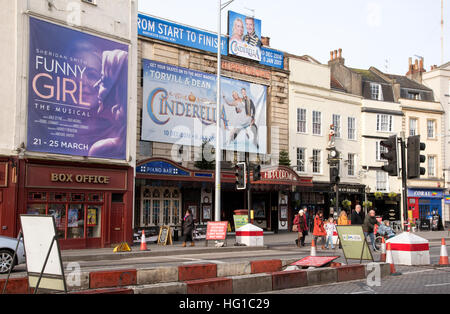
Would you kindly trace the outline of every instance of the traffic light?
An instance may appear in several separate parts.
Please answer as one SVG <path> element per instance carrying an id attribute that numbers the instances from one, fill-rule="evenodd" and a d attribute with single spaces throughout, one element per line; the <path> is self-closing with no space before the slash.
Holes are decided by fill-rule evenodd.
<path id="1" fill-rule="evenodd" d="M 426 147 L 425 143 L 420 143 L 420 136 L 419 135 L 413 136 L 408 137 L 407 146 L 407 178 L 410 179 L 414 178 L 418 178 L 426 173 L 426 168 L 420 167 L 420 163 L 425 162 L 426 158 L 425 156 L 420 154 L 420 151 L 424 151 Z"/>
<path id="2" fill-rule="evenodd" d="M 246 164 L 243 162 L 239 163 L 237 163 L 235 167 L 236 184 L 236 188 L 239 190 L 246 189 Z"/>
<path id="3" fill-rule="evenodd" d="M 261 180 L 261 167 L 260 165 L 256 165 L 254 169 L 253 175 L 253 179 L 254 181 L 258 181 Z"/>
<path id="4" fill-rule="evenodd" d="M 335 162 L 331 164 L 330 165 L 330 182 L 333 183 L 338 183 L 340 182 L 339 171 L 339 162 Z"/>
<path id="5" fill-rule="evenodd" d="M 386 140 L 380 142 L 380 145 L 387 148 L 387 152 L 385 153 L 381 153 L 380 156 L 388 161 L 388 164 L 381 167 L 382 170 L 389 173 L 387 174 L 390 176 L 398 176 L 398 172 L 397 151 L 397 137 L 398 136 L 395 135 L 391 136 Z"/>

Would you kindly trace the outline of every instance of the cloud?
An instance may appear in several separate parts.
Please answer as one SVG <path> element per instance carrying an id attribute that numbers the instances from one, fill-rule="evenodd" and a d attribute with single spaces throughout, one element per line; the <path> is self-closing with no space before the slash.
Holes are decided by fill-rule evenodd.
<path id="1" fill-rule="evenodd" d="M 380 4 L 375 2 L 372 2 L 368 3 L 366 8 L 367 14 L 367 19 L 366 17 L 367 24 L 369 27 L 376 28 L 380 27 L 382 22 L 382 8 Z"/>

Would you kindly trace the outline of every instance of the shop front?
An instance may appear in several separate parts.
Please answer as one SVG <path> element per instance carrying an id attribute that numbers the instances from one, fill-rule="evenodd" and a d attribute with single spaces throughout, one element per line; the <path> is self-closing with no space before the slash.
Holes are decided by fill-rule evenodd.
<path id="1" fill-rule="evenodd" d="M 123 242 L 132 243 L 132 230 L 133 170 L 129 167 L 96 167 L 89 165 L 60 164 L 40 163 L 36 161 L 28 161 L 23 163 L 23 184 L 18 192 L 21 196 L 18 201 L 19 214 L 46 215 L 52 215 L 55 219 L 57 234 L 62 249 L 76 249 L 108 247 Z"/>
<path id="2" fill-rule="evenodd" d="M 433 189 L 426 189 L 422 188 L 420 189 L 408 188 L 408 210 L 410 219 L 418 221 L 419 225 L 419 229 L 430 230 L 442 230 L 443 226 L 442 211 L 442 201 L 444 198 L 444 189 L 435 188 Z"/>
<path id="3" fill-rule="evenodd" d="M 180 233 L 181 221 L 184 213 L 188 208 L 192 211 L 195 223 L 201 228 L 206 226 L 207 222 L 215 220 L 214 211 L 214 170 L 198 170 L 185 168 L 170 160 L 161 158 L 152 158 L 141 162 L 137 164 L 136 186 L 135 232 L 142 230 L 148 230 L 150 234 L 155 234 L 161 225 L 170 226 Z M 293 218 L 290 205 L 292 188 L 312 185 L 311 178 L 300 177 L 288 167 L 279 166 L 277 167 L 263 167 L 261 171 L 261 180 L 251 182 L 251 202 L 254 213 L 254 224 L 264 229 L 276 232 L 289 230 L 289 223 Z M 247 208 L 248 200 L 247 192 L 235 189 L 235 172 L 228 170 L 221 170 L 221 215 L 220 220 L 229 222 L 234 230 L 233 219 L 234 211 Z"/>

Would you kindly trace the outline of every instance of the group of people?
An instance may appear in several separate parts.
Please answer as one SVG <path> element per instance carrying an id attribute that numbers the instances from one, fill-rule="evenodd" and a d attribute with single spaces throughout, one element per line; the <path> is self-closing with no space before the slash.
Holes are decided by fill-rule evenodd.
<path id="1" fill-rule="evenodd" d="M 341 211 L 338 218 L 331 212 L 329 217 L 326 221 L 324 218 L 323 211 L 319 210 L 314 217 L 313 232 L 313 239 L 316 244 L 319 238 L 321 239 L 321 249 L 327 249 L 330 247 L 334 249 L 333 237 L 336 232 L 336 225 L 362 225 L 364 233 L 366 238 L 369 237 L 373 249 L 376 250 L 375 243 L 375 229 L 378 225 L 378 233 L 383 236 L 389 238 L 395 235 L 387 220 L 381 223 L 377 220 L 374 210 L 370 210 L 364 218 L 360 205 L 356 205 L 354 210 L 351 214 L 350 221 L 345 210 Z M 295 217 L 293 223 L 298 233 L 297 246 L 305 246 L 305 238 L 309 231 L 309 217 L 307 209 L 303 207 Z"/>

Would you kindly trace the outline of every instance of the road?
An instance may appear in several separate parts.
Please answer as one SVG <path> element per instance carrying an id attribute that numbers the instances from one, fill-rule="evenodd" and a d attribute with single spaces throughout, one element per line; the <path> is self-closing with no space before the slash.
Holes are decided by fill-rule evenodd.
<path id="1" fill-rule="evenodd" d="M 273 246 L 269 249 L 265 249 L 253 251 L 246 251 L 219 253 L 192 254 L 165 256 L 145 257 L 129 258 L 121 260 L 83 261 L 78 262 L 82 271 L 93 271 L 126 268 L 135 268 L 139 269 L 156 267 L 161 266 L 174 266 L 197 263 L 217 263 L 217 264 L 252 260 L 275 259 L 300 259 L 310 255 L 310 247 L 298 248 L 291 245 L 289 246 Z M 431 264 L 437 264 L 439 260 L 440 248 L 440 243 L 430 243 Z M 325 250 L 317 249 L 317 255 L 332 255 L 341 256 L 336 262 L 347 263 L 343 257 L 342 250 L 338 249 L 332 250 Z M 26 276 L 26 270 L 25 265 L 18 265 L 13 272 L 12 277 L 21 277 Z M 374 260 L 379 262 L 379 253 L 374 253 Z M 348 261 L 349 265 L 360 261 Z M 6 275 L 1 275 L 0 279 L 6 277 Z M 63 263 L 66 268 L 68 263 Z"/>

